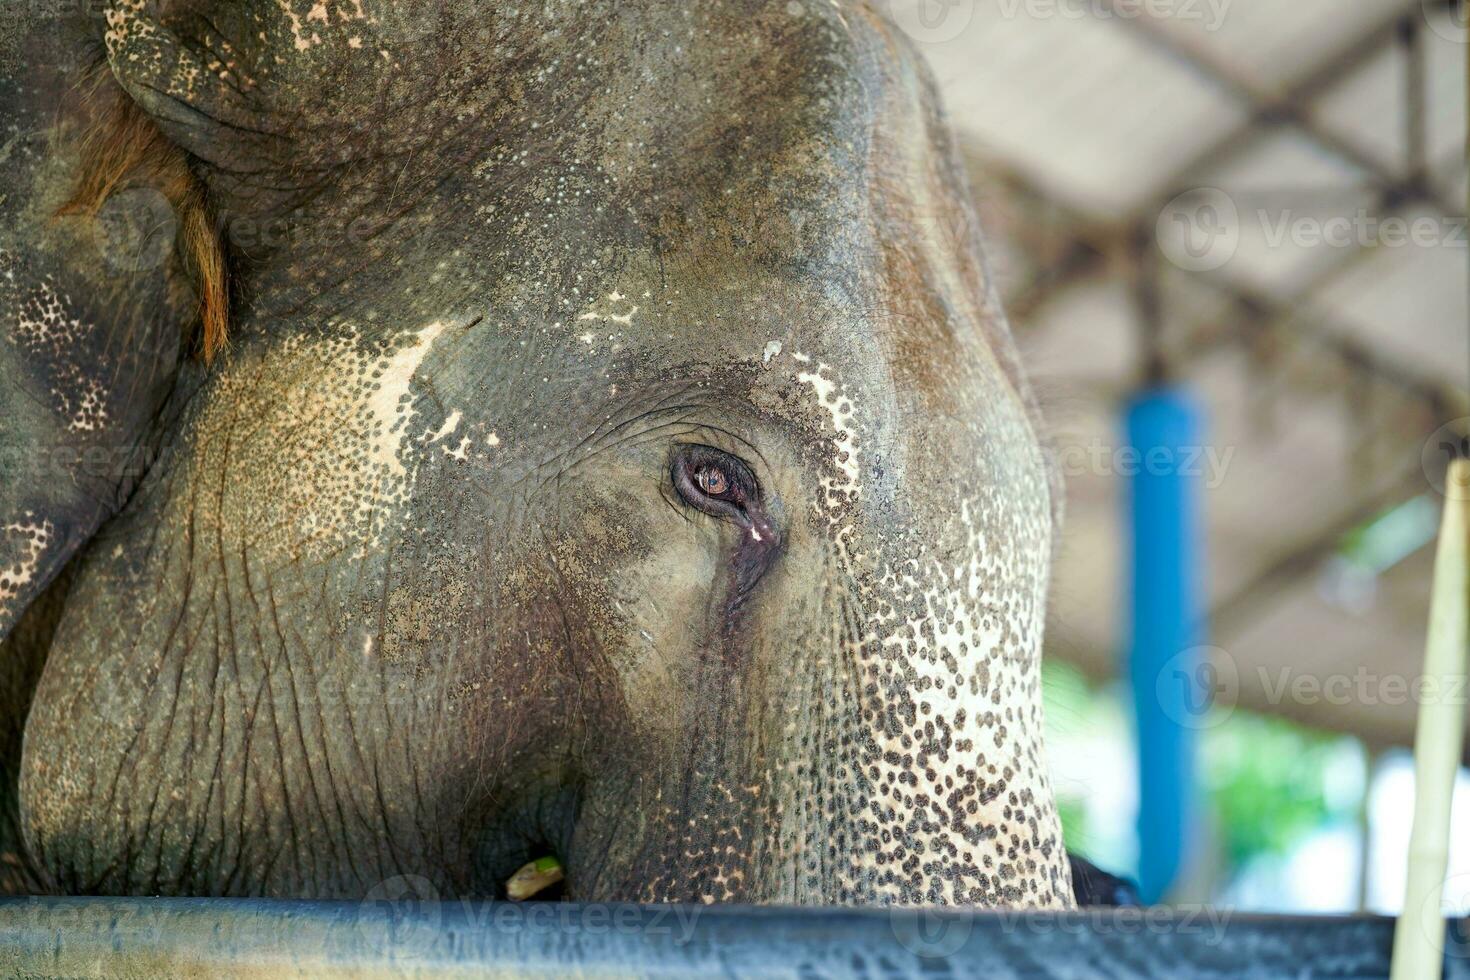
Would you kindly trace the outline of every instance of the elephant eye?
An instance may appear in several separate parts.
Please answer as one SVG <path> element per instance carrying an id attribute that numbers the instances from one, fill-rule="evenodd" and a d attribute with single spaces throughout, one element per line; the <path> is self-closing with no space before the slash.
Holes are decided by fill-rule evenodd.
<path id="1" fill-rule="evenodd" d="M 695 481 L 700 490 L 707 495 L 717 497 L 725 495 L 730 488 L 732 482 L 724 470 L 714 465 L 707 465 L 696 471 Z"/>
<path id="2" fill-rule="evenodd" d="M 685 504 L 711 515 L 729 520 L 743 527 L 752 527 L 752 514 L 759 506 L 760 492 L 753 473 L 745 463 L 729 453 L 705 445 L 682 445 L 675 447 L 671 468 L 672 483 Z"/>

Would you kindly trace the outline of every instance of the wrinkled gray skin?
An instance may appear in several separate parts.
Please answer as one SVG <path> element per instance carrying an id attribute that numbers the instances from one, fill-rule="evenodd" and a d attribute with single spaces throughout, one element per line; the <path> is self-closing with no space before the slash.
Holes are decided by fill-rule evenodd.
<path id="1" fill-rule="evenodd" d="M 1054 496 L 1040 458 L 1033 414 L 931 88 L 916 56 L 873 9 L 821 0 L 796 3 L 389 4 L 124 0 L 68 31 L 29 32 L 36 9 L 7 13 L 4 94 L 17 119 L 0 210 L 0 366 L 8 469 L 0 485 L 0 630 L 14 630 L 0 654 L 0 773 L 9 783 L 0 838 L 14 888 L 110 893 L 348 897 L 388 890 L 491 897 L 528 857 L 561 854 L 573 899 L 1059 906 L 1073 899 L 1042 752 L 1038 670 Z M 56 113 L 57 93 L 85 59 L 87 34 L 121 85 L 192 158 L 230 239 L 236 277 L 231 349 L 210 368 L 178 354 L 189 289 L 176 260 L 118 266 L 88 218 L 45 220 L 74 178 L 78 109 Z M 694 472 L 711 466 L 747 481 L 739 505 L 700 499 Z M 34 448 L 96 446 L 90 463 Z M 33 68 L 43 42 L 57 67 Z"/>

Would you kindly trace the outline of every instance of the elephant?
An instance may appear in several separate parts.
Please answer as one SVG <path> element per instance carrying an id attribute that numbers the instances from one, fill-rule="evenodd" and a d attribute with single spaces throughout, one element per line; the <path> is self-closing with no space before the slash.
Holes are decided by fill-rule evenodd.
<path id="1" fill-rule="evenodd" d="M 391 882 L 429 896 L 496 899 L 525 862 L 552 854 L 564 869 L 563 898 L 586 901 L 1070 908 L 1076 897 L 1042 746 L 1040 655 L 1061 492 L 1042 446 L 1043 423 L 995 289 L 954 142 L 921 57 L 879 6 L 847 0 L 597 0 L 496 6 L 460 0 L 101 0 L 80 10 L 11 4 L 0 29 L 6 195 L 0 201 L 0 635 L 0 879 L 9 892 L 353 899 Z"/>

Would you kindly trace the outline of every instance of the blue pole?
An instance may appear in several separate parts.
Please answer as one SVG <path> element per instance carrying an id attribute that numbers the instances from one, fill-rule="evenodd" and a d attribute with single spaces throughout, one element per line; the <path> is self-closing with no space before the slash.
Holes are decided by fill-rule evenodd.
<path id="1" fill-rule="evenodd" d="M 1119 461 L 1121 472 L 1129 477 L 1130 575 L 1128 664 L 1136 717 L 1139 794 L 1138 832 L 1140 897 L 1146 902 L 1160 902 L 1174 885 L 1187 859 L 1194 818 L 1195 776 L 1195 734 L 1208 707 L 1209 692 L 1205 690 L 1195 647 L 1202 642 L 1198 583 L 1200 564 L 1196 488 L 1202 412 L 1183 391 L 1162 387 L 1141 391 L 1126 407 L 1127 454 Z"/>

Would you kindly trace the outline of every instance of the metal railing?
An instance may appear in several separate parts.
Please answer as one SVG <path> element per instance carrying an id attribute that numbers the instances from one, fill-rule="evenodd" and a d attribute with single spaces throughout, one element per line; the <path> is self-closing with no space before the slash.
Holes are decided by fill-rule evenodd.
<path id="1" fill-rule="evenodd" d="M 1394 920 L 1381 917 L 1277 917 L 1237 914 L 1222 908 L 1102 908 L 1063 913 L 546 903 L 317 902 L 211 899 L 33 898 L 0 900 L 0 976 L 38 978 L 118 977 L 437 977 L 482 976 L 631 977 L 1110 978 L 1240 977 L 1343 978 L 1387 977 Z M 1450 922 L 1444 976 L 1470 980 L 1470 919 Z"/>

